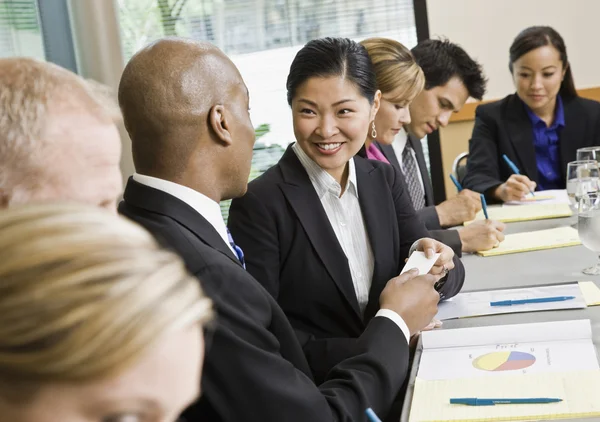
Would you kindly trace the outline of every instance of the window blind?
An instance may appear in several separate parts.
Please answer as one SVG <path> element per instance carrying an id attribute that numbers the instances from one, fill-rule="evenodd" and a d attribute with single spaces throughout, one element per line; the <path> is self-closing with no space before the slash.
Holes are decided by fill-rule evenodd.
<path id="1" fill-rule="evenodd" d="M 37 6 L 37 0 L 0 0 L 0 57 L 27 56 L 44 59 L 44 53 Z"/>
<path id="2" fill-rule="evenodd" d="M 380 36 L 396 39 L 411 49 L 417 42 L 412 0 L 118 0 L 123 52 L 127 61 L 135 51 L 154 40 L 167 35 L 178 35 L 211 42 L 225 52 L 238 67 L 249 89 L 252 122 L 261 129 L 254 150 L 251 178 L 256 177 L 278 161 L 287 146 L 294 141 L 291 113 L 287 104 L 285 84 L 290 65 L 297 51 L 311 39 L 328 36 L 353 38 L 358 41 L 373 36 Z M 223 215 L 227 218 L 228 202 L 222 205 Z"/>

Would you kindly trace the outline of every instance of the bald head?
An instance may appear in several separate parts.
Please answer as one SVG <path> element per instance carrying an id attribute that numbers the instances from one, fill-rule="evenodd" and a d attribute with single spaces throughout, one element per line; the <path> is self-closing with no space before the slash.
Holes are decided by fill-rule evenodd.
<path id="1" fill-rule="evenodd" d="M 116 199 L 121 190 L 121 176 L 119 166 L 121 148 L 120 139 L 115 123 L 121 117 L 118 108 L 105 87 L 97 83 L 88 81 L 69 71 L 53 64 L 28 58 L 0 58 L 0 206 L 51 200 L 71 200 L 106 206 L 114 208 Z"/>
<path id="2" fill-rule="evenodd" d="M 209 114 L 216 105 L 227 105 L 241 100 L 235 96 L 237 92 L 246 88 L 236 67 L 220 50 L 211 44 L 178 38 L 166 38 L 153 43 L 135 54 L 125 68 L 120 82 L 118 96 L 126 127 L 133 144 L 133 158 L 138 172 L 168 179 L 179 178 L 190 165 L 195 150 L 204 143 L 209 143 L 215 134 L 211 127 Z"/>

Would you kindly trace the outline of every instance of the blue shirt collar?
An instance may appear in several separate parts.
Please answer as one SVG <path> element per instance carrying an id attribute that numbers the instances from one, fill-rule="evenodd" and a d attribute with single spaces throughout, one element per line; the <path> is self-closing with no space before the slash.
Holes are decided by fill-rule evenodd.
<path id="1" fill-rule="evenodd" d="M 560 127 L 564 127 L 565 125 L 563 104 L 561 96 L 558 94 L 556 98 L 556 103 L 554 120 L 552 125 L 548 129 L 554 130 Z M 534 127 L 539 126 L 541 123 L 545 129 L 547 124 L 538 116 L 523 102 L 526 112 Z"/>

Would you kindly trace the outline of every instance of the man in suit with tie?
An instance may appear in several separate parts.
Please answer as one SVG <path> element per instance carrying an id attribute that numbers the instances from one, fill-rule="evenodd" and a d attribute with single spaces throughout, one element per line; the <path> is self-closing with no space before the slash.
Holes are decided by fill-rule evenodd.
<path id="1" fill-rule="evenodd" d="M 243 253 L 234 243 L 221 217 L 219 206 L 221 200 L 242 196 L 246 191 L 255 136 L 249 116 L 249 93 L 238 70 L 220 50 L 209 44 L 168 37 L 150 45 L 136 54 L 125 68 L 119 87 L 119 101 L 132 143 L 136 173 L 128 182 L 119 211 L 146 227 L 163 243 L 179 253 L 190 271 L 199 278 L 207 294 L 212 298 L 217 314 L 217 322 L 208 336 L 202 383 L 202 398 L 183 414 L 187 422 L 226 421 L 346 422 L 365 420 L 365 409 L 371 407 L 382 416 L 388 412 L 406 377 L 409 357 L 408 337 L 428 324 L 437 311 L 439 296 L 433 286 L 440 276 L 404 274 L 389 281 L 379 299 L 386 314 L 374 317 L 358 340 L 356 353 L 333 368 L 322 385 L 315 385 L 302 349 L 291 325 L 274 299 L 243 267 Z"/>
<path id="2" fill-rule="evenodd" d="M 471 252 L 490 249 L 503 240 L 504 224 L 490 220 L 475 223 L 458 230 L 444 230 L 444 228 L 460 225 L 466 221 L 474 219 L 481 206 L 479 194 L 466 189 L 461 191 L 458 195 L 437 205 L 434 204 L 433 188 L 426 164 L 421 142 L 425 136 L 448 124 L 451 114 L 460 110 L 470 96 L 480 101 L 485 91 L 486 82 L 480 65 L 471 58 L 461 47 L 446 40 L 427 40 L 420 43 L 411 50 L 417 62 L 423 70 L 426 79 L 425 88 L 410 105 L 411 122 L 397 136 L 392 145 L 379 144 L 380 148 L 390 163 L 402 170 L 414 207 L 434 237 L 451 247 L 460 256 L 460 252 Z"/>

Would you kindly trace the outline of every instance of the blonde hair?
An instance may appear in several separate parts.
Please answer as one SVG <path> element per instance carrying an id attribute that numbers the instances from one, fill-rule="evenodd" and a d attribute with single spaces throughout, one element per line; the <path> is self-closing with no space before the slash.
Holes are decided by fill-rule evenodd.
<path id="1" fill-rule="evenodd" d="M 81 205 L 47 204 L 12 208 L 0 212 L 0 386 L 4 385 L 3 391 L 14 389 L 14 383 L 35 388 L 47 382 L 94 380 L 118 374 L 148 350 L 161 335 L 198 323 L 206 323 L 212 316 L 211 301 L 203 295 L 198 280 L 187 273 L 182 261 L 178 256 L 159 247 L 150 234 L 138 225 L 106 211 Z"/>
<path id="2" fill-rule="evenodd" d="M 43 177 L 44 168 L 48 166 L 49 154 L 47 149 L 62 139 L 50 139 L 46 131 L 48 119 L 55 118 L 61 111 L 84 111 L 102 123 L 117 123 L 121 118 L 118 106 L 109 88 L 95 81 L 87 81 L 72 72 L 53 64 L 30 58 L 0 58 L 0 189 L 8 192 L 20 187 L 38 184 Z"/>
<path id="3" fill-rule="evenodd" d="M 384 94 L 398 90 L 398 88 L 403 87 L 391 102 L 400 102 L 411 101 L 423 90 L 425 83 L 425 78 L 422 70 L 415 60 L 410 50 L 397 41 L 385 38 L 368 38 L 359 43 L 365 47 L 374 66 L 378 88 Z"/>

